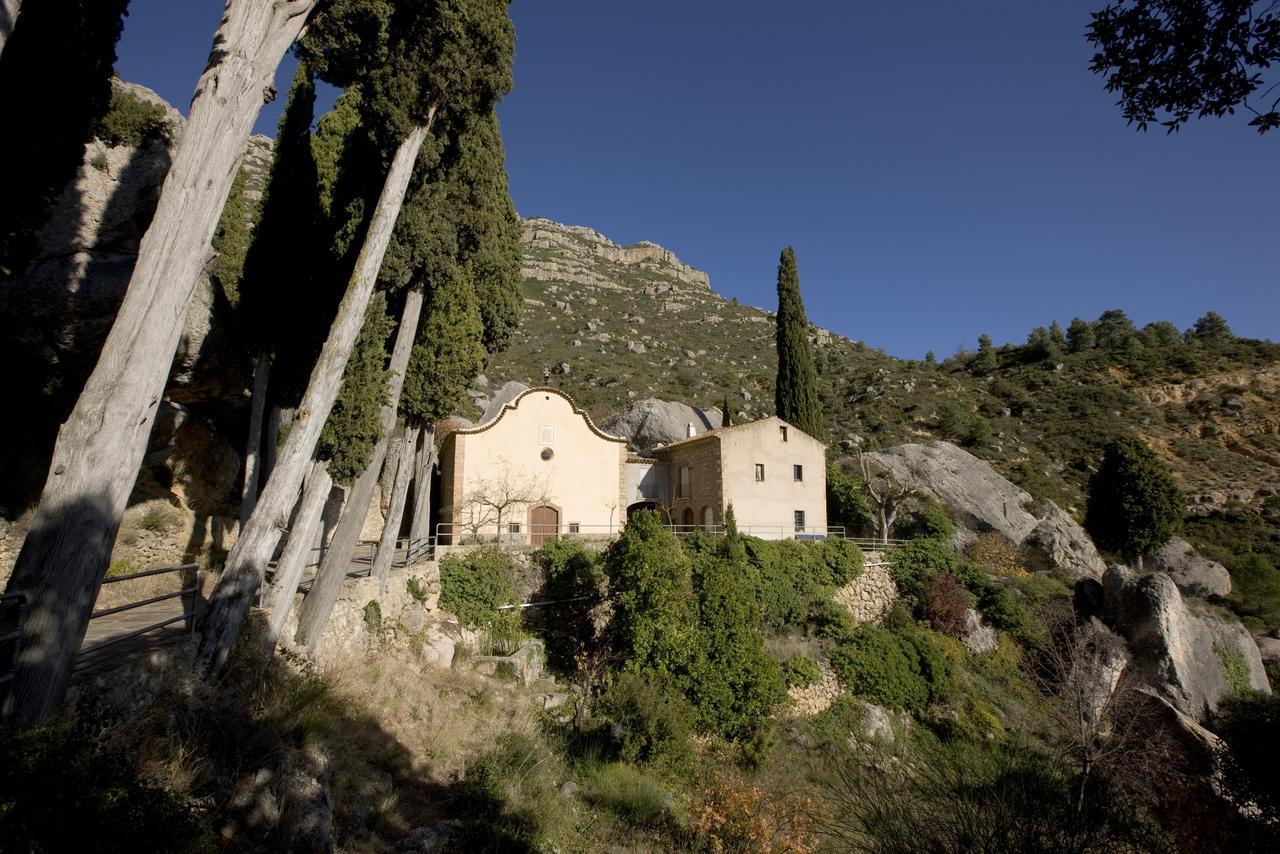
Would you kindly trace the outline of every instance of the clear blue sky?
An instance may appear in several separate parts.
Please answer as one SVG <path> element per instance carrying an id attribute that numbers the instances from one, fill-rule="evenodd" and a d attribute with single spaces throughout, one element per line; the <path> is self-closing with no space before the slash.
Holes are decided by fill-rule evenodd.
<path id="1" fill-rule="evenodd" d="M 520 212 L 593 227 L 621 244 L 652 239 L 708 273 L 717 292 L 772 309 L 778 252 L 787 243 L 796 249 L 805 303 L 813 322 L 900 356 L 947 355 L 985 331 L 998 342 L 1023 340 L 1033 326 L 1123 307 L 1138 324 L 1167 318 L 1183 329 L 1208 308 L 1223 313 L 1239 335 L 1280 339 L 1280 291 L 1275 260 L 1280 220 L 1280 131 L 1260 138 L 1240 117 L 1194 122 L 1173 137 L 1127 128 L 1100 78 L 1088 73 L 1087 14 L 1104 0 L 1044 2 L 720 2 L 519 0 L 511 7 L 518 34 L 515 90 L 500 107 L 513 197 Z M 134 0 L 119 50 L 120 76 L 154 88 L 185 111 L 223 6 L 219 0 Z M 280 102 L 265 109 L 258 131 L 272 134 Z M 294 65 L 286 60 L 279 85 L 284 92 Z"/>

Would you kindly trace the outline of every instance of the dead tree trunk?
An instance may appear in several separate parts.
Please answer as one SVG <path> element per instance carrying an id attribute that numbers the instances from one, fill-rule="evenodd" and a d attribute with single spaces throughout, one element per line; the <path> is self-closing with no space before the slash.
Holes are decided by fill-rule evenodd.
<path id="1" fill-rule="evenodd" d="M 271 356 L 265 349 L 260 353 L 254 376 L 254 383 L 251 400 L 249 431 L 246 447 L 244 467 L 244 482 L 242 490 L 241 527 L 245 525 L 256 503 L 262 466 L 263 419 Z"/>
<path id="2" fill-rule="evenodd" d="M 410 540 L 425 540 L 430 538 L 431 487 L 436 455 L 435 430 L 433 425 L 423 430 L 421 439 L 422 445 L 418 455 L 414 484 L 414 496 L 413 511 L 408 534 Z"/>
<path id="3" fill-rule="evenodd" d="M 409 482 L 411 478 L 414 456 L 412 452 L 417 443 L 419 428 L 405 425 L 403 441 L 403 449 L 398 461 L 383 530 L 376 553 L 371 573 L 379 579 L 380 595 L 385 594 L 387 586 L 390 568 L 394 558 L 407 497 Z M 408 545 L 412 550 L 412 542 Z"/>
<path id="4" fill-rule="evenodd" d="M 296 516 L 283 553 L 277 563 L 275 576 L 264 597 L 262 604 L 268 615 L 268 628 L 263 639 L 264 651 L 272 653 L 292 607 L 297 588 L 307 565 L 332 483 L 326 462 L 316 462 L 308 476 L 299 504 Z"/>
<path id="5" fill-rule="evenodd" d="M 260 488 L 264 486 L 269 478 L 272 470 L 274 469 L 281 425 L 285 417 L 285 411 L 278 405 L 272 405 L 265 419 L 265 434 L 263 440 L 261 472 L 259 479 Z M 292 416 L 292 410 L 290 410 L 290 421 Z"/>
<path id="6" fill-rule="evenodd" d="M 284 51 L 298 36 L 314 0 L 239 0 L 228 4 L 215 38 L 210 63 L 197 84 L 188 120 L 162 188 L 154 218 L 142 240 L 128 289 L 93 371 L 67 421 L 61 427 L 41 499 L 7 589 L 26 594 L 30 607 L 14 685 L 17 723 L 25 727 L 44 719 L 62 701 L 130 491 L 136 479 L 195 286 L 208 256 L 210 243 L 250 133 Z"/>
<path id="7" fill-rule="evenodd" d="M 341 384 L 346 365 L 364 320 L 364 315 L 423 141 L 428 134 L 435 113 L 433 108 L 424 125 L 415 128 L 397 149 L 371 220 L 348 287 L 314 369 L 274 471 L 260 497 L 255 511 L 226 560 L 225 570 L 213 594 L 202 634 L 198 666 L 207 672 L 217 671 L 225 662 L 249 605 L 261 583 L 266 562 L 270 558 L 276 535 L 293 502 Z"/>
<path id="8" fill-rule="evenodd" d="M 21 0 L 0 0 L 0 55 L 12 34 L 21 10 Z"/>
<path id="9" fill-rule="evenodd" d="M 305 645 L 309 654 L 315 650 L 342 588 L 369 506 L 383 464 L 390 435 L 395 425 L 399 400 L 420 316 L 424 296 L 420 290 L 411 290 L 406 297 L 392 352 L 386 402 L 381 409 L 381 438 L 373 453 L 369 464 L 353 485 L 337 529 L 322 562 L 315 581 L 304 600 L 300 610 L 297 641 Z"/>

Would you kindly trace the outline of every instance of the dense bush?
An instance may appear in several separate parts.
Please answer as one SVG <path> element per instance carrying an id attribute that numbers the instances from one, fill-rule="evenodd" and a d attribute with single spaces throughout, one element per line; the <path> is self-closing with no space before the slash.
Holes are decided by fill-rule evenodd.
<path id="1" fill-rule="evenodd" d="M 472 627 L 489 625 L 496 618 L 498 605 L 515 604 L 514 568 L 509 555 L 491 545 L 463 555 L 449 555 L 440 562 L 441 589 L 440 606 L 456 615 L 463 624 Z"/>
<path id="2" fill-rule="evenodd" d="M 619 757 L 625 761 L 674 769 L 685 766 L 691 755 L 691 734 L 696 715 L 696 711 L 673 681 L 659 673 L 649 672 L 623 671 L 602 698 L 599 709 L 601 715 L 610 722 Z"/>
<path id="3" fill-rule="evenodd" d="M 1017 546 L 999 533 L 991 531 L 981 535 L 968 545 L 967 554 L 970 561 L 980 568 L 990 573 L 1005 576 L 1022 576 L 1026 575 Z"/>
<path id="4" fill-rule="evenodd" d="M 508 851 L 553 850 L 558 832 L 571 825 L 570 804 L 557 789 L 563 774 L 559 758 L 536 737 L 508 732 L 498 743 L 468 767 L 462 781 L 457 785 L 456 814 L 464 818 L 450 838 L 450 844 L 462 850 Z"/>
<path id="5" fill-rule="evenodd" d="M 934 577 L 925 583 L 920 602 L 920 614 L 935 630 L 954 637 L 962 637 L 965 633 L 965 616 L 970 606 L 970 595 L 951 574 L 943 574 Z"/>
<path id="6" fill-rule="evenodd" d="M 807 655 L 800 654 L 790 657 L 782 666 L 783 676 L 788 687 L 795 687 L 804 688 L 816 684 L 821 678 L 821 672 L 816 662 Z"/>
<path id="7" fill-rule="evenodd" d="M 912 604 L 918 603 L 927 582 L 932 578 L 941 574 L 957 575 L 959 571 L 959 559 L 944 543 L 936 540 L 922 539 L 910 541 L 894 551 L 890 560 L 889 572 L 895 583 L 901 597 Z"/>
<path id="8" fill-rule="evenodd" d="M 925 494 L 917 499 L 918 507 L 897 522 L 894 527 L 896 535 L 904 539 L 922 539 L 947 540 L 955 534 L 955 528 L 946 512 L 938 502 Z"/>
<path id="9" fill-rule="evenodd" d="M 1213 727 L 1229 748 L 1224 757 L 1224 780 L 1239 803 L 1252 802 L 1258 804 L 1263 822 L 1273 825 L 1280 821 L 1280 781 L 1275 772 L 1280 763 L 1280 695 L 1254 693 L 1227 697 L 1220 705 L 1214 717 Z"/>
<path id="10" fill-rule="evenodd" d="M 745 574 L 752 582 L 754 595 L 759 605 L 764 623 L 772 627 L 802 624 L 819 602 L 829 599 L 833 590 L 846 584 L 858 577 L 863 570 L 863 555 L 857 547 L 845 540 L 830 540 L 814 543 L 789 540 L 770 541 L 748 538 L 743 541 L 751 571 Z"/>
<path id="11" fill-rule="evenodd" d="M 577 656 L 595 650 L 597 645 L 596 628 L 591 618 L 592 610 L 598 603 L 604 580 L 600 554 L 586 547 L 581 541 L 570 536 L 548 540 L 536 556 L 545 573 L 546 583 L 536 595 L 537 599 L 560 604 L 530 610 L 529 623 L 543 637 L 548 663 L 552 669 L 563 674 L 575 673 Z"/>
<path id="12" fill-rule="evenodd" d="M 108 112 L 103 116 L 95 130 L 95 136 L 111 147 L 136 147 L 153 140 L 168 144 L 172 143 L 173 133 L 165 110 L 161 105 L 144 100 L 129 92 L 117 90 L 112 93 Z"/>
<path id="13" fill-rule="evenodd" d="M 826 500 L 828 524 L 834 526 L 844 526 L 847 536 L 858 536 L 863 534 L 870 528 L 872 521 L 871 508 L 862 487 L 860 476 L 849 472 L 836 463 L 829 463 L 827 467 Z"/>
<path id="14" fill-rule="evenodd" d="M 840 679 L 856 693 L 884 706 L 917 710 L 947 698 L 952 690 L 950 668 L 942 648 L 922 632 L 900 632 L 862 625 L 847 642 L 831 653 L 830 660 Z"/>
<path id="15" fill-rule="evenodd" d="M 588 802 L 608 810 L 631 825 L 641 827 L 658 827 L 674 822 L 677 818 L 672 812 L 673 798 L 658 779 L 633 765 L 618 763 L 609 763 L 591 769 L 584 782 L 584 796 Z"/>

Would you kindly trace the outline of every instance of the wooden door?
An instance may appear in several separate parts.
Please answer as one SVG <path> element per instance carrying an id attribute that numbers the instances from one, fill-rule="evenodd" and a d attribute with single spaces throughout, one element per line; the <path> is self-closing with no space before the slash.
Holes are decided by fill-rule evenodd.
<path id="1" fill-rule="evenodd" d="M 541 546 L 546 540 L 558 536 L 559 530 L 559 511 L 553 507 L 545 506 L 538 506 L 530 509 L 530 544 L 535 547 Z"/>

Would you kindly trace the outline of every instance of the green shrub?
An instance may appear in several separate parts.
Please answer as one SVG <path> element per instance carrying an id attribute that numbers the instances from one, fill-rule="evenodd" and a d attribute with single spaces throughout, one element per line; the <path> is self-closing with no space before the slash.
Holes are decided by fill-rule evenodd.
<path id="1" fill-rule="evenodd" d="M 908 542 L 891 553 L 889 571 L 902 598 L 912 604 L 918 602 L 927 581 L 940 574 L 958 575 L 960 562 L 955 554 L 942 542 L 929 539 L 919 539 Z"/>
<path id="2" fill-rule="evenodd" d="M 146 101 L 129 92 L 117 90 L 112 93 L 108 110 L 95 129 L 95 136 L 111 147 L 129 146 L 136 147 L 153 140 L 168 144 L 172 142 L 173 132 L 164 108 L 158 104 Z"/>
<path id="3" fill-rule="evenodd" d="M 821 638 L 838 641 L 847 640 L 857 628 L 858 624 L 854 619 L 848 608 L 830 599 L 825 599 L 816 603 L 811 613 L 810 620 L 815 634 Z"/>
<path id="4" fill-rule="evenodd" d="M 406 582 L 406 591 L 414 600 L 420 604 L 426 604 L 429 599 L 429 593 L 424 585 L 417 576 L 410 576 Z"/>
<path id="5" fill-rule="evenodd" d="M 651 828 L 673 823 L 673 797 L 656 778 L 631 765 L 620 763 L 611 763 L 594 768 L 588 773 L 584 782 L 584 797 L 588 802 L 608 810 L 632 825 Z"/>
<path id="6" fill-rule="evenodd" d="M 1280 695 L 1249 692 L 1227 697 L 1221 703 L 1213 718 L 1213 728 L 1230 749 L 1224 753 L 1223 778 L 1236 803 L 1255 802 L 1261 811 L 1261 820 L 1273 828 L 1280 819 L 1280 777 L 1275 773 L 1280 764 L 1280 716 Z"/>
<path id="7" fill-rule="evenodd" d="M 854 692 L 884 706 L 917 710 L 947 698 L 952 692 L 950 669 L 944 650 L 935 642 L 922 633 L 903 633 L 862 625 L 849 641 L 829 654 L 832 665 L 840 679 Z"/>
<path id="8" fill-rule="evenodd" d="M 749 579 L 765 625 L 773 627 L 797 626 L 802 624 L 816 606 L 829 599 L 832 592 L 860 576 L 863 570 L 863 556 L 861 550 L 846 540 L 829 540 L 818 542 L 801 542 L 793 540 L 768 541 L 746 537 L 743 541 L 749 566 L 742 569 Z"/>
<path id="9" fill-rule="evenodd" d="M 476 550 L 464 556 L 449 555 L 440 562 L 440 607 L 455 614 L 463 624 L 470 627 L 487 626 L 496 618 L 498 605 L 515 604 L 514 568 L 509 556 L 496 547 L 492 546 Z"/>
<path id="10" fill-rule="evenodd" d="M 383 629 L 383 621 L 380 603 L 376 600 L 371 600 L 362 608 L 362 613 L 363 621 L 367 631 L 372 635 L 381 636 Z"/>
<path id="11" fill-rule="evenodd" d="M 557 789 L 566 772 L 559 758 L 537 737 L 511 732 L 501 737 L 496 745 L 467 768 L 464 778 L 458 783 L 455 814 L 464 817 L 455 837 L 451 836 L 450 844 L 460 850 L 511 851 L 558 850 L 557 836 L 572 824 L 570 804 Z"/>
<path id="12" fill-rule="evenodd" d="M 928 495 L 918 498 L 920 507 L 896 523 L 894 527 L 896 535 L 904 539 L 929 539 L 945 541 L 955 535 L 955 528 L 942 506 Z"/>
<path id="13" fill-rule="evenodd" d="M 1249 671 L 1242 652 L 1236 647 L 1214 644 L 1214 651 L 1219 662 L 1222 674 L 1229 693 L 1235 695 L 1246 695 L 1252 693 Z"/>
<path id="14" fill-rule="evenodd" d="M 132 574 L 140 570 L 126 559 L 118 559 L 110 562 L 106 574 L 107 577 L 111 577 Z"/>
<path id="15" fill-rule="evenodd" d="M 667 676 L 650 671 L 627 671 L 619 674 L 613 684 L 601 699 L 599 711 L 612 725 L 619 757 L 625 761 L 674 769 L 685 767 L 691 756 L 691 734 L 696 711 L 676 685 Z"/>
<path id="16" fill-rule="evenodd" d="M 544 642 L 548 665 L 553 671 L 570 676 L 576 673 L 578 654 L 595 648 L 597 631 L 591 616 L 592 610 L 598 602 L 604 579 L 600 553 L 587 548 L 581 541 L 571 537 L 562 537 L 548 540 L 535 556 L 543 570 L 546 582 L 535 598 L 560 604 L 531 610 L 527 617 L 530 627 L 539 633 Z"/>
<path id="17" fill-rule="evenodd" d="M 807 655 L 799 654 L 788 659 L 782 666 L 783 676 L 788 687 L 806 688 L 815 684 L 821 680 L 821 672 L 816 662 Z"/>

